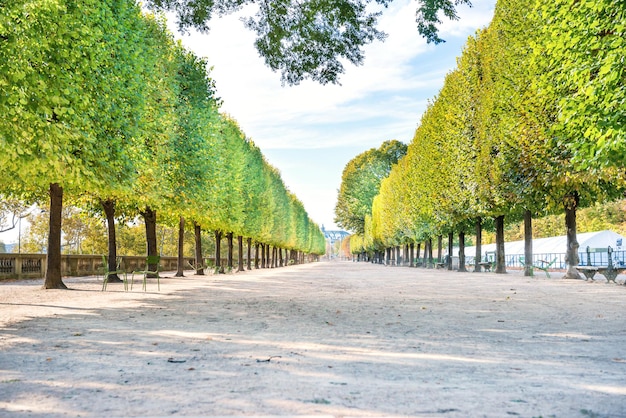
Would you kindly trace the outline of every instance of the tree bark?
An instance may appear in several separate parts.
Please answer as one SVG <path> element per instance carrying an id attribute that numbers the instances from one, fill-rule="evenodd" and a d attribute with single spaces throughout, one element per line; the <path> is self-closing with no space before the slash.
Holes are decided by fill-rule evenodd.
<path id="1" fill-rule="evenodd" d="M 238 267 L 237 272 L 245 271 L 244 263 L 243 258 L 243 237 L 239 235 L 237 238 L 238 240 Z"/>
<path id="2" fill-rule="evenodd" d="M 108 259 L 107 263 L 108 267 L 108 271 L 116 271 L 117 269 L 116 233 L 115 226 L 115 202 L 113 199 L 99 200 L 104 211 L 107 223 L 108 239 Z M 116 273 L 108 276 L 108 282 L 123 282 Z"/>
<path id="3" fill-rule="evenodd" d="M 504 232 L 504 216 L 502 215 L 495 218 L 496 232 L 496 266 L 495 273 L 502 274 L 506 273 L 505 249 Z"/>
<path id="4" fill-rule="evenodd" d="M 579 196 L 577 192 L 573 192 L 566 196 L 564 200 L 565 214 L 565 220 L 567 231 L 567 248 L 565 258 L 567 269 L 564 278 L 569 279 L 580 279 L 580 274 L 576 268 L 580 262 L 578 252 L 579 248 L 579 244 L 577 240 L 577 229 L 576 212 L 579 201 Z"/>
<path id="5" fill-rule="evenodd" d="M 532 214 L 530 210 L 525 210 L 524 215 L 524 276 L 533 276 L 533 254 L 532 241 L 533 237 L 532 226 Z"/>
<path id="6" fill-rule="evenodd" d="M 480 263 L 482 260 L 482 219 L 478 216 L 476 224 L 476 250 L 475 255 L 474 272 L 481 272 L 481 267 Z"/>
<path id="7" fill-rule="evenodd" d="M 410 257 L 409 263 L 409 267 L 413 267 L 414 265 L 415 258 L 414 256 L 415 244 L 412 242 L 411 241 L 409 248 L 410 246 L 410 253 L 409 257 Z"/>
<path id="8" fill-rule="evenodd" d="M 185 222 L 184 217 L 180 216 L 179 221 L 178 240 L 177 263 L 177 271 L 174 277 L 184 277 L 184 228 Z"/>
<path id="9" fill-rule="evenodd" d="M 279 251 L 279 266 L 282 267 L 284 266 L 283 252 L 282 248 L 279 248 L 278 253 Z"/>
<path id="10" fill-rule="evenodd" d="M 261 268 L 266 268 L 266 255 L 265 244 L 261 244 Z"/>
<path id="11" fill-rule="evenodd" d="M 271 249 L 272 268 L 276 268 L 278 266 L 277 261 L 277 247 L 275 246 Z"/>
<path id="12" fill-rule="evenodd" d="M 448 267 L 447 265 L 448 270 L 452 270 L 453 269 L 452 262 L 453 246 L 454 236 L 453 232 L 449 232 L 448 235 Z"/>
<path id="13" fill-rule="evenodd" d="M 432 238 L 429 237 L 428 240 L 428 268 L 433 268 L 434 266 L 433 261 L 432 242 Z"/>
<path id="14" fill-rule="evenodd" d="M 419 263 L 420 256 L 421 250 L 421 243 L 418 243 L 416 249 L 416 266 L 417 268 L 417 263 Z"/>
<path id="15" fill-rule="evenodd" d="M 150 207 L 146 207 L 144 211 L 140 213 L 144 219 L 146 233 L 147 253 L 148 256 L 158 256 L 157 245 L 156 222 L 156 211 L 151 209 Z M 158 265 L 152 264 L 147 266 L 150 271 L 157 271 Z M 156 277 L 156 274 L 150 274 L 146 277 Z"/>
<path id="16" fill-rule="evenodd" d="M 438 238 L 438 253 L 437 260 L 438 258 L 438 263 L 441 263 L 442 261 L 443 247 L 443 240 L 442 235 L 438 235 L 437 240 Z"/>
<path id="17" fill-rule="evenodd" d="M 252 270 L 251 264 L 252 262 L 251 258 L 252 238 L 247 238 L 247 270 Z"/>
<path id="18" fill-rule="evenodd" d="M 465 266 L 465 233 L 462 229 L 459 233 L 459 272 L 466 272 L 467 270 Z"/>
<path id="19" fill-rule="evenodd" d="M 201 230 L 201 226 L 195 222 L 194 223 L 195 250 L 195 258 L 196 270 L 195 275 L 204 275 L 204 271 L 203 267 L 204 263 L 202 249 Z"/>
<path id="20" fill-rule="evenodd" d="M 232 271 L 233 267 L 233 254 L 234 250 L 233 239 L 233 234 L 234 233 L 230 232 L 225 236 L 227 237 L 228 253 L 227 264 L 228 268 Z"/>
<path id="21" fill-rule="evenodd" d="M 49 229 L 48 240 L 46 273 L 43 288 L 46 289 L 67 289 L 67 286 L 63 283 L 61 273 L 61 241 L 63 189 L 58 183 L 51 183 L 49 187 L 50 204 L 49 221 Z"/>
<path id="22" fill-rule="evenodd" d="M 255 264 L 255 269 L 259 269 L 260 265 L 259 262 L 259 253 L 260 245 L 261 244 L 257 243 L 255 245 L 255 253 L 254 260 L 255 258 L 254 266 Z"/>
<path id="23" fill-rule="evenodd" d="M 224 273 L 224 270 L 222 265 L 221 264 L 221 248 L 222 232 L 217 230 L 215 232 L 214 230 L 215 236 L 215 263 L 216 271 L 219 273 Z"/>

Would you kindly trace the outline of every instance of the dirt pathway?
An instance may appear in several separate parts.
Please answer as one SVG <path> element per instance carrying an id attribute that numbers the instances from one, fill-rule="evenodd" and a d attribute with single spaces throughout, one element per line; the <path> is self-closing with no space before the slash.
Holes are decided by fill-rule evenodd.
<path id="1" fill-rule="evenodd" d="M 72 291 L 40 290 L 41 281 L 0 283 L 0 416 L 164 416 L 303 415 L 464 417 L 622 417 L 626 416 L 626 287 L 553 278 L 524 278 L 518 273 L 503 275 L 386 267 L 362 263 L 334 262 L 216 276 L 162 279 L 161 292 L 156 292 L 156 283 L 149 283 L 146 294 L 137 287 L 130 293 L 113 284 L 103 293 L 97 278 L 65 279 Z"/>

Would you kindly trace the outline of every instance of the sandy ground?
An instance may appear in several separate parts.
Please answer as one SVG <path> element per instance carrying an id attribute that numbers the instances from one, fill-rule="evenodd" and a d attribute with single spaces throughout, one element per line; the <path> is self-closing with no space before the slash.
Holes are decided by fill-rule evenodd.
<path id="1" fill-rule="evenodd" d="M 473 417 L 625 417 L 626 409 L 626 286 L 560 279 L 558 274 L 525 279 L 518 271 L 503 275 L 389 267 L 361 263 L 328 262 L 227 275 L 162 279 L 160 293 L 152 281 L 144 293 L 138 285 L 130 292 L 124 292 L 122 284 L 110 284 L 107 292 L 100 292 L 100 282 L 96 277 L 64 280 L 73 290 L 41 290 L 41 281 L 0 282 L 0 416 L 209 416 L 282 415 Z"/>

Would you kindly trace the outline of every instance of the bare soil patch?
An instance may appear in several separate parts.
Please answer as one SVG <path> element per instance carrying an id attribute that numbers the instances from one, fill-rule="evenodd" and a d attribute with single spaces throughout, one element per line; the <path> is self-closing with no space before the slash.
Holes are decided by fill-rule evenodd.
<path id="1" fill-rule="evenodd" d="M 202 416 L 291 415 L 465 417 L 626 417 L 626 286 L 560 279 L 558 274 L 525 278 L 518 272 L 503 275 L 389 267 L 363 263 L 329 262 L 225 275 L 161 279 L 161 292 L 156 292 L 156 282 L 149 282 L 147 293 L 136 285 L 132 292 L 124 292 L 122 284 L 112 284 L 102 293 L 99 278 L 64 279 L 72 290 L 41 290 L 41 281 L 0 283 L 0 416 L 101 416 Z"/>

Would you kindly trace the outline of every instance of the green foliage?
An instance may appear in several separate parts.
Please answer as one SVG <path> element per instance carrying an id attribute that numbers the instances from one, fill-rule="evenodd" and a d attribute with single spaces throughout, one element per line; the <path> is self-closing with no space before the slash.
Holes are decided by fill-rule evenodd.
<path id="1" fill-rule="evenodd" d="M 347 163 L 342 175 L 342 180 L 335 209 L 335 223 L 358 234 L 363 234 L 365 227 L 365 217 L 372 214 L 373 199 L 378 193 L 382 180 L 387 177 L 393 165 L 397 163 L 406 153 L 406 145 L 396 140 L 384 142 L 378 149 L 374 148 L 360 154 Z"/>
<path id="2" fill-rule="evenodd" d="M 626 186 L 624 164 L 624 72 L 623 65 L 624 4 L 614 1 L 551 2 L 499 0 L 492 24 L 469 39 L 455 70 L 449 73 L 439 94 L 426 111 L 404 158 L 383 182 L 373 204 L 373 212 L 362 241 L 354 244 L 368 249 L 368 243 L 381 243 L 386 246 L 421 240 L 452 230 L 468 230 L 476 218 L 493 218 L 504 215 L 518 220 L 526 209 L 537 215 L 563 212 L 565 207 L 593 205 L 621 197 Z M 582 220 L 580 230 L 601 229 L 609 225 L 603 222 Z M 546 225 L 548 235 L 561 235 L 565 229 L 560 221 L 559 234 Z M 607 218 L 602 213 L 595 213 L 597 219 Z"/>
<path id="3" fill-rule="evenodd" d="M 101 210 L 100 201 L 115 202 L 121 255 L 145 253 L 145 238 L 128 222 L 148 207 L 158 212 L 161 223 L 157 231 L 162 253 L 174 254 L 175 231 L 165 226 L 176 224 L 181 216 L 195 220 L 206 229 L 229 231 L 275 245 L 307 252 L 324 253 L 324 240 L 321 231 L 308 217 L 301 203 L 286 189 L 278 172 L 267 164 L 260 151 L 243 133 L 233 118 L 219 114 L 220 101 L 204 60 L 184 49 L 167 30 L 164 17 L 143 15 L 133 0 L 94 1 L 44 0 L 6 2 L 0 1 L 0 110 L 4 116 L 0 121 L 0 161 L 6 181 L 0 184 L 0 194 L 23 204 L 46 203 L 49 184 L 54 181 L 63 187 L 69 208 L 79 212 L 64 219 L 65 248 L 74 251 L 107 252 L 102 220 L 84 214 Z M 41 252 L 46 246 L 46 219 L 32 219 L 30 248 Z M 191 255 L 192 237 L 187 233 L 185 252 Z"/>
<path id="4" fill-rule="evenodd" d="M 572 2 L 564 0 L 544 2 L 536 11 L 536 18 L 545 21 L 539 33 L 535 55 L 536 64 L 545 69 L 538 77 L 538 89 L 546 101 L 557 110 L 555 123 L 551 126 L 550 133 L 558 138 L 559 143 L 571 151 L 573 162 L 583 169 L 591 168 L 597 170 L 609 165 L 622 167 L 626 158 L 626 73 L 624 62 L 626 51 L 626 4 L 620 0 L 605 0 Z"/>
<path id="5" fill-rule="evenodd" d="M 241 10 L 243 5 L 252 4 L 257 5 L 255 16 L 243 19 L 247 27 L 256 33 L 255 47 L 273 71 L 281 71 L 281 78 L 284 83 L 297 84 L 308 78 L 324 84 L 338 82 L 339 77 L 344 71 L 343 60 L 356 65 L 362 64 L 364 57 L 363 47 L 376 40 L 385 40 L 386 34 L 376 29 L 381 12 L 372 12 L 371 4 L 376 3 L 385 7 L 393 0 L 272 0 L 268 1 L 190 0 L 147 0 L 147 6 L 160 10 L 176 11 L 180 30 L 194 28 L 206 32 L 214 15 L 223 15 Z M 471 5 L 470 0 L 420 0 L 416 15 L 418 31 L 430 42 L 438 43 L 444 41 L 439 37 L 436 24 L 441 23 L 441 14 L 449 19 L 457 19 L 456 6 L 463 4 Z"/>

